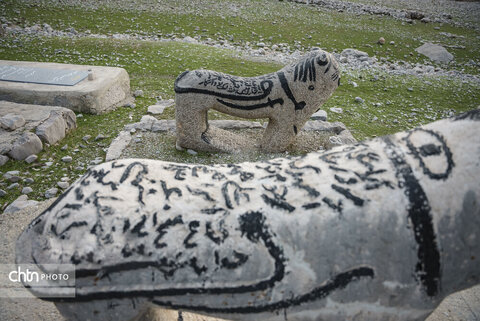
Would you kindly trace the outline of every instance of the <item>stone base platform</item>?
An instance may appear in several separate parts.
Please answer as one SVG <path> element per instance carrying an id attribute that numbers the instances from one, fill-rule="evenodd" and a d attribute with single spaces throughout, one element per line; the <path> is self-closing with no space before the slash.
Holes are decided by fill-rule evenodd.
<path id="1" fill-rule="evenodd" d="M 158 159 L 172 161 L 182 161 L 177 159 L 163 158 L 162 155 L 175 147 L 175 120 L 159 120 L 152 116 L 144 115 L 140 122 L 126 125 L 124 129 L 112 143 L 107 152 L 106 161 L 129 157 Z M 315 120 L 307 122 L 300 132 L 296 140 L 289 148 L 287 152 L 301 154 L 321 149 L 328 149 L 336 145 L 355 143 L 355 139 L 343 123 Z M 210 120 L 209 125 L 229 133 L 235 132 L 250 143 L 238 147 L 232 154 L 235 161 L 243 161 L 254 160 L 262 154 L 268 154 L 261 150 L 259 143 L 265 127 L 259 122 L 232 120 Z M 224 135 L 225 143 L 228 144 L 228 135 Z M 189 154 L 196 155 L 195 151 L 188 150 Z M 170 143 L 172 146 L 163 146 Z M 277 155 L 273 156 L 281 156 L 282 152 Z"/>
<path id="2" fill-rule="evenodd" d="M 30 155 L 39 153 L 43 148 L 44 143 L 50 144 L 55 144 L 65 137 L 67 133 L 76 128 L 76 117 L 73 111 L 64 107 L 20 104 L 4 101 L 0 101 L 0 155 L 7 155 L 11 158 L 19 160 L 24 159 Z"/>
<path id="3" fill-rule="evenodd" d="M 20 103 L 41 105 L 60 106 L 68 108 L 76 112 L 81 112 L 95 114 L 101 114 L 112 110 L 118 106 L 122 105 L 131 99 L 129 79 L 128 74 L 124 68 L 81 65 L 66 64 L 0 60 L 0 65 L 4 65 L 27 68 L 44 68 L 56 70 L 61 69 L 65 69 L 79 71 L 91 71 L 92 75 L 72 86 L 56 85 L 6 81 L 0 81 L 0 100 L 5 100 Z"/>

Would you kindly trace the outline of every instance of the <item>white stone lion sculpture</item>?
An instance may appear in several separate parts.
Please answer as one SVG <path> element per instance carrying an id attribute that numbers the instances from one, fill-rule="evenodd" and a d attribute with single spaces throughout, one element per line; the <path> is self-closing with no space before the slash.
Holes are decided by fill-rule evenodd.
<path id="1" fill-rule="evenodd" d="M 217 128 L 209 127 L 207 113 L 210 108 L 234 116 L 251 119 L 268 118 L 269 121 L 260 145 L 263 150 L 275 152 L 284 151 L 293 140 L 308 119 L 331 95 L 338 86 L 340 81 L 340 74 L 336 60 L 332 55 L 322 50 L 313 50 L 294 63 L 285 67 L 278 71 L 270 74 L 248 78 L 234 76 L 214 71 L 204 70 L 185 71 L 175 80 L 176 125 L 177 147 L 206 151 L 234 151 L 242 138 Z"/>

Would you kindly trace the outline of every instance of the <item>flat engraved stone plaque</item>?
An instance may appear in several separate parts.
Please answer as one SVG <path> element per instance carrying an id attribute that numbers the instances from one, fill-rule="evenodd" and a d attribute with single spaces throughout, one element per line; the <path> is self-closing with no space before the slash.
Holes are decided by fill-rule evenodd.
<path id="1" fill-rule="evenodd" d="M 84 79 L 88 76 L 88 72 L 86 71 L 67 69 L 57 69 L 33 67 L 24 67 L 8 65 L 0 65 L 0 80 L 6 81 L 45 84 L 52 85 L 73 86 Z"/>

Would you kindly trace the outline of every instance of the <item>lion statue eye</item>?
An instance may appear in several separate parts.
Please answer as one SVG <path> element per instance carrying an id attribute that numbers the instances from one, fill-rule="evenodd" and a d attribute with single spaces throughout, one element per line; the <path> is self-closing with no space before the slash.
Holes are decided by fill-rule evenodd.
<path id="1" fill-rule="evenodd" d="M 311 85 L 307 88 L 310 90 L 314 90 L 314 86 L 312 85 Z"/>

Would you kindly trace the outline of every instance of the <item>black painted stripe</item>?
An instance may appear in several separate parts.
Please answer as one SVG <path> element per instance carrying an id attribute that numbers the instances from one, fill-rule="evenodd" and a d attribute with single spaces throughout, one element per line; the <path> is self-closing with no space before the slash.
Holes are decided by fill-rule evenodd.
<path id="1" fill-rule="evenodd" d="M 396 175 L 402 182 L 404 186 L 404 192 L 407 197 L 409 202 L 408 211 L 408 217 L 412 224 L 415 240 L 418 245 L 417 255 L 418 261 L 415 269 L 417 275 L 426 291 L 427 295 L 434 296 L 438 293 L 440 280 L 440 255 L 436 239 L 431 212 L 431 208 L 429 204 L 428 198 L 419 182 L 413 173 L 412 169 L 406 161 L 403 152 L 395 146 L 389 137 L 382 138 L 386 144 L 385 151 L 396 170 Z"/>
<path id="2" fill-rule="evenodd" d="M 283 72 L 277 72 L 281 85 L 284 91 L 287 96 L 293 103 L 295 107 L 295 110 L 300 110 L 304 108 L 306 104 L 304 101 L 300 102 L 297 102 L 293 94 L 290 89 L 286 78 Z"/>

